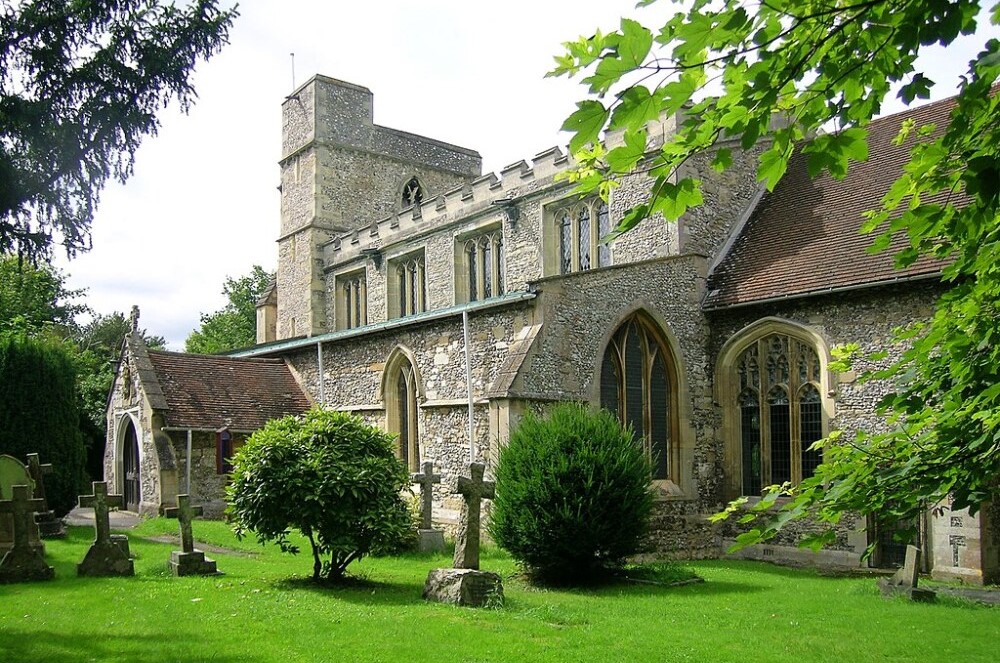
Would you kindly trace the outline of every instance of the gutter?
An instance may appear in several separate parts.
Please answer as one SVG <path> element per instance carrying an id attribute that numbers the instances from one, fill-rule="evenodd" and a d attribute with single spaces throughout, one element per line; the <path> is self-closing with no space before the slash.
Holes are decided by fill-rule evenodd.
<path id="1" fill-rule="evenodd" d="M 402 328 L 415 326 L 434 321 L 461 316 L 465 314 L 507 306 L 531 300 L 537 296 L 534 292 L 524 291 L 515 291 L 501 296 L 451 307 L 429 311 L 345 330 L 340 330 L 320 335 L 269 344 L 265 347 L 256 349 L 252 348 L 230 353 L 226 356 L 239 358 L 250 357 L 258 357 L 281 353 L 289 350 L 307 348 L 318 344 L 363 336 Z"/>

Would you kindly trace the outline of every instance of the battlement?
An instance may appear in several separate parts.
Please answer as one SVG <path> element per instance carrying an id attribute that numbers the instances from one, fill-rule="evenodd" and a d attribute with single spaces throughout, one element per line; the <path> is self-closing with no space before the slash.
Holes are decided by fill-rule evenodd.
<path id="1" fill-rule="evenodd" d="M 530 162 L 520 160 L 501 169 L 499 174 L 489 173 L 475 179 L 471 183 L 453 188 L 438 196 L 426 199 L 421 204 L 405 208 L 396 213 L 338 235 L 323 245 L 323 258 L 326 265 L 342 264 L 360 257 L 365 249 L 380 249 L 426 230 L 491 209 L 499 213 L 503 207 L 495 203 L 509 200 L 512 205 L 518 205 L 518 198 L 553 186 L 556 175 L 575 167 L 575 160 L 560 147 L 554 146 L 535 155 Z M 679 118 L 675 116 L 651 123 L 648 128 L 650 150 L 657 149 L 676 128 Z M 610 148 L 622 143 L 621 132 L 615 132 L 605 137 L 605 144 Z"/>
<path id="2" fill-rule="evenodd" d="M 491 172 L 474 180 L 469 184 L 456 187 L 438 196 L 424 200 L 421 204 L 405 208 L 396 213 L 335 237 L 324 245 L 323 251 L 326 264 L 347 262 L 360 256 L 363 250 L 374 248 L 379 249 L 397 240 L 409 237 L 423 230 L 439 226 L 443 223 L 490 209 L 500 213 L 501 207 L 494 204 L 500 201 L 512 200 L 512 204 L 517 205 L 517 196 L 546 187 L 554 182 L 555 175 L 572 167 L 575 161 L 558 147 L 553 147 L 538 154 L 528 163 L 522 159 L 501 169 L 499 177 Z"/>

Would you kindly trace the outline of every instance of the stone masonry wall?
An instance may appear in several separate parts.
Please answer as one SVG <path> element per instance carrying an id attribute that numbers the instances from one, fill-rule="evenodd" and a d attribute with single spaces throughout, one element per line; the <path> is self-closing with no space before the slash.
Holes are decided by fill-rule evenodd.
<path id="1" fill-rule="evenodd" d="M 856 361 L 856 371 L 833 377 L 834 415 L 829 423 L 830 430 L 844 430 L 849 438 L 855 430 L 878 430 L 887 424 L 875 414 L 875 406 L 889 388 L 888 383 L 876 381 L 863 383 L 856 379 L 860 373 L 871 368 L 885 366 L 898 357 L 905 348 L 892 342 L 893 328 L 928 318 L 941 286 L 933 283 L 916 283 L 829 295 L 708 313 L 711 331 L 709 358 L 713 367 L 725 342 L 750 324 L 762 318 L 772 316 L 807 326 L 820 335 L 829 348 L 852 342 L 860 344 L 862 355 L 884 350 L 888 351 L 888 357 L 874 364 L 863 359 Z M 868 541 L 864 535 L 865 522 L 850 514 L 838 525 L 836 541 L 819 556 L 796 549 L 795 544 L 802 534 L 817 531 L 818 527 L 808 522 L 792 523 L 768 546 L 759 546 L 744 553 L 752 557 L 808 563 L 814 559 L 841 565 L 855 564 Z M 745 527 L 728 522 L 720 530 L 725 539 L 735 538 Z M 721 459 L 726 452 L 726 444 L 719 434 L 714 439 L 714 453 Z M 717 412 L 716 425 L 721 427 L 721 412 Z"/>

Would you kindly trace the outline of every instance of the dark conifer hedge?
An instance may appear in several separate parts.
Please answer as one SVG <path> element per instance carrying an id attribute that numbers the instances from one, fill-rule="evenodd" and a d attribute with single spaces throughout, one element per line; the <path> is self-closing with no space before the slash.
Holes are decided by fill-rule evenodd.
<path id="1" fill-rule="evenodd" d="M 59 342 L 14 336 L 0 337 L 0 454 L 7 454 L 26 464 L 26 453 L 38 453 L 42 463 L 52 463 L 53 473 L 45 476 L 45 487 L 50 508 L 60 517 L 73 507 L 86 481 L 85 471 L 86 451 L 80 424 L 75 387 L 75 369 L 70 355 Z"/>

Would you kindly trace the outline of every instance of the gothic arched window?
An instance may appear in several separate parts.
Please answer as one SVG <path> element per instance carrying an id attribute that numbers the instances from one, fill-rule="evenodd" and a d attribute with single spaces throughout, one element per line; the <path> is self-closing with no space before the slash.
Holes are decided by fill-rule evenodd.
<path id="1" fill-rule="evenodd" d="M 558 246 L 558 273 L 563 274 L 608 266 L 612 263 L 611 249 L 609 245 L 601 242 L 613 229 L 607 204 L 599 199 L 580 202 L 571 206 L 556 209 L 554 213 Z"/>
<path id="2" fill-rule="evenodd" d="M 417 382 L 413 366 L 405 356 L 401 354 L 387 364 L 387 374 L 384 384 L 384 394 L 389 432 L 398 433 L 397 444 L 397 455 L 410 471 L 419 471 L 420 460 L 417 414 Z"/>
<path id="3" fill-rule="evenodd" d="M 796 483 L 811 476 L 821 461 L 821 452 L 808 449 L 815 441 L 823 437 L 822 404 L 820 393 L 820 361 L 816 350 L 809 344 L 793 336 L 780 333 L 770 333 L 750 343 L 739 353 L 735 367 L 737 424 L 742 470 L 742 493 L 749 495 L 759 494 L 764 486 L 789 482 Z"/>
<path id="4" fill-rule="evenodd" d="M 606 349 L 602 363 L 600 385 L 601 406 L 615 414 L 623 423 L 631 425 L 636 439 L 641 440 L 650 460 L 653 480 L 667 480 L 676 474 L 673 456 L 676 443 L 676 383 L 675 366 L 672 354 L 653 324 L 643 314 L 636 314 L 624 323 L 613 335 Z"/>
<path id="5" fill-rule="evenodd" d="M 423 190 L 416 176 L 413 176 L 404 186 L 402 192 L 402 207 L 407 207 L 420 204 L 423 198 Z"/>

